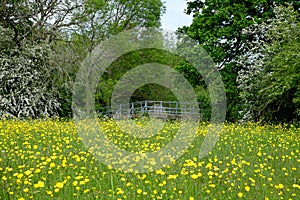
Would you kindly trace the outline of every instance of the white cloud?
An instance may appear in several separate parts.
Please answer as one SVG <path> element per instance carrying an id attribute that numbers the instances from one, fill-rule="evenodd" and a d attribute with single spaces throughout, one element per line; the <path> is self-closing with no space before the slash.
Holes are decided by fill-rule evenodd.
<path id="1" fill-rule="evenodd" d="M 187 4 L 186 0 L 165 0 L 166 12 L 162 17 L 162 27 L 163 29 L 175 31 L 176 30 L 180 27 L 187 25 L 190 25 L 192 22 L 192 16 L 190 16 L 184 13 L 185 8 L 186 10 Z"/>

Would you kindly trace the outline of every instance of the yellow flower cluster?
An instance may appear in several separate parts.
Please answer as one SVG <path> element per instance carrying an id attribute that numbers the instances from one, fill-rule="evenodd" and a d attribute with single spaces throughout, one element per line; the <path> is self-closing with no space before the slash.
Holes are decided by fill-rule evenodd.
<path id="1" fill-rule="evenodd" d="M 101 163 L 88 147 L 84 145 L 83 140 L 77 132 L 76 126 L 73 121 L 64 121 L 57 119 L 46 119 L 42 120 L 0 120 L 0 199 L 133 199 L 235 199 L 239 198 L 250 199 L 300 199 L 300 129 L 293 126 L 284 126 L 260 125 L 253 123 L 249 123 L 241 125 L 225 123 L 218 142 L 208 156 L 202 159 L 198 158 L 199 150 L 210 125 L 206 123 L 199 123 L 194 131 L 196 135 L 192 143 L 178 160 L 172 160 L 172 164 L 168 164 L 149 173 L 124 172 L 120 169 L 115 169 L 113 165 L 105 165 Z M 111 144 L 101 143 L 101 145 L 115 145 L 119 148 L 127 151 L 136 153 L 135 162 L 143 160 L 143 153 L 154 152 L 162 149 L 177 136 L 177 134 L 181 122 L 188 126 L 188 121 L 183 122 L 175 121 L 165 123 L 161 130 L 147 138 L 137 137 L 132 124 L 125 128 L 126 132 L 113 120 L 99 120 L 99 129 L 103 130 Z M 138 126 L 144 134 L 149 125 L 146 120 L 136 121 Z M 159 163 L 159 159 L 152 159 L 146 167 L 154 167 Z M 88 133 L 94 131 L 83 124 L 83 128 Z M 108 161 L 112 155 L 106 154 Z M 127 160 L 118 160 L 120 164 Z M 96 136 L 90 140 L 97 140 Z M 152 128 L 156 130 L 155 123 Z"/>

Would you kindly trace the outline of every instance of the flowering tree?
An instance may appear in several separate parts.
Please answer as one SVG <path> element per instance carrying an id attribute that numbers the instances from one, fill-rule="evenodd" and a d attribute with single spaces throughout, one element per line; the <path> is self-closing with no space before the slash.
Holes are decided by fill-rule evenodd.
<path id="1" fill-rule="evenodd" d="M 300 46 L 299 41 L 300 31 L 299 14 L 290 7 L 275 7 L 275 13 L 276 17 L 271 19 L 264 23 L 259 24 L 255 24 L 244 30 L 245 34 L 251 35 L 256 39 L 251 44 L 247 44 L 247 49 L 245 49 L 244 54 L 239 57 L 239 62 L 243 68 L 239 73 L 238 79 L 239 87 L 242 91 L 241 95 L 246 105 L 244 112 L 244 119 L 248 119 L 266 121 L 272 121 L 276 120 L 288 122 L 299 119 L 300 115 L 300 89 L 299 85 L 300 75 Z"/>
<path id="2" fill-rule="evenodd" d="M 34 117 L 56 115 L 59 108 L 59 104 L 57 101 L 57 95 L 52 76 L 54 72 L 49 60 L 49 57 L 51 53 L 50 48 L 46 45 L 25 45 L 21 51 L 11 40 L 11 32 L 9 29 L 5 29 L 0 26 L 0 36 L 3 41 L 0 45 L 0 86 L 0 117 L 6 116 L 25 117 Z"/>
<path id="3" fill-rule="evenodd" d="M 4 115 L 19 117 L 35 117 L 50 115 L 58 115 L 66 117 L 71 117 L 71 98 L 74 78 L 81 62 L 93 49 L 98 43 L 108 37 L 125 29 L 129 29 L 136 26 L 144 27 L 149 26 L 160 27 L 160 17 L 164 10 L 163 3 L 159 0 L 117 0 L 119 1 L 111 0 L 107 1 L 101 0 L 47 0 L 43 1 L 37 0 L 1 0 L 0 6 L 0 117 Z"/>

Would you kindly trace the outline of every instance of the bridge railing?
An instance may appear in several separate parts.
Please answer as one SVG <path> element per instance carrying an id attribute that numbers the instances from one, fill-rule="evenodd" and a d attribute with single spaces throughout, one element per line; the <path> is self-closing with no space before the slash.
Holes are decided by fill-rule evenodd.
<path id="1" fill-rule="evenodd" d="M 174 101 L 159 101 L 148 100 L 144 101 L 131 102 L 126 104 L 120 104 L 116 106 L 113 110 L 108 106 L 100 108 L 98 113 L 109 116 L 113 115 L 124 116 L 137 117 L 146 115 L 151 117 L 162 118 L 169 118 L 176 119 L 186 117 L 197 119 L 201 120 L 203 116 L 204 111 L 202 102 L 196 104 L 188 102 L 181 102 L 181 103 Z"/>

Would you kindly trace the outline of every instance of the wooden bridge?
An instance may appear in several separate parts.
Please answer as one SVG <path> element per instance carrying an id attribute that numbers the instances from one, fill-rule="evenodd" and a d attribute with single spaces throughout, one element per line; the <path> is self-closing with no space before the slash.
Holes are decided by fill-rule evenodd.
<path id="1" fill-rule="evenodd" d="M 146 116 L 164 119 L 174 119 L 187 118 L 195 120 L 202 120 L 203 115 L 204 111 L 202 102 L 195 105 L 195 103 L 183 102 L 183 103 L 171 101 L 157 101 L 147 100 L 145 101 L 140 101 L 117 105 L 117 108 L 114 108 L 114 113 L 110 107 L 103 107 L 99 109 L 98 113 L 102 116 L 112 116 L 121 118 L 124 117 L 137 118 L 135 117 Z"/>

